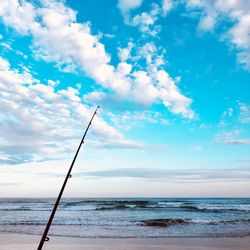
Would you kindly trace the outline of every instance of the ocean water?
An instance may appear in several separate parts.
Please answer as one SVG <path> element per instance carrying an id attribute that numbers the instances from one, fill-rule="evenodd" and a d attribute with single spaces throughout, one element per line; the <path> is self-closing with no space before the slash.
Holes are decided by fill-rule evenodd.
<path id="1" fill-rule="evenodd" d="M 250 236 L 250 198 L 246 199 L 202 199 L 162 198 L 158 199 L 154 198 L 146 199 L 139 198 L 99 199 L 71 198 L 64 198 L 61 202 L 48 235 L 80 237 L 114 237 L 121 238 L 136 237 L 140 238 L 145 237 L 223 237 L 232 236 L 239 237 Z M 5 232 L 11 232 L 41 235 L 47 222 L 54 203 L 56 199 L 0 199 L 0 231 Z"/>

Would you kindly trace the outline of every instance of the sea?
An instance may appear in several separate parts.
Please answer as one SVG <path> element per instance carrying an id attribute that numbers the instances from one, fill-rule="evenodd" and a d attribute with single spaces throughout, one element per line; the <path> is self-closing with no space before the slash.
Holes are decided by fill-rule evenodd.
<path id="1" fill-rule="evenodd" d="M 61 236 L 95 238 L 149 238 L 172 237 L 243 237 L 250 236 L 250 198 L 170 198 L 80 198 L 63 198 L 59 206 L 48 235 Z M 0 231 L 27 234 L 32 234 L 41 235 L 44 229 L 56 199 L 48 198 L 0 198 Z"/>

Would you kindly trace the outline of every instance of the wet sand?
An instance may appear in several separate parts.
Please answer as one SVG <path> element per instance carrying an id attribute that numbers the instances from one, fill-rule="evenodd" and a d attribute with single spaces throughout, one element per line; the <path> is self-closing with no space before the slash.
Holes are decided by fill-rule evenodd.
<path id="1" fill-rule="evenodd" d="M 142 238 L 123 239 L 101 238 L 81 238 L 59 237 L 52 236 L 49 242 L 45 242 L 43 249 L 46 250 L 78 250 L 82 249 L 87 250 L 149 250 L 164 250 L 162 249 L 171 250 L 223 250 L 221 249 L 230 250 L 250 250 L 250 237 L 244 238 Z M 27 235 L 7 233 L 0 233 L 0 250 L 36 250 L 41 236 L 31 235 Z"/>

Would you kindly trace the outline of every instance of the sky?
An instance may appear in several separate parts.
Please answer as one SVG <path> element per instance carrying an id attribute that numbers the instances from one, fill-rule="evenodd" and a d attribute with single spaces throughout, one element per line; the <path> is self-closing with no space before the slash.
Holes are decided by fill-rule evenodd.
<path id="1" fill-rule="evenodd" d="M 82 1 L 64 0 L 5 0 L 0 3 L 0 197 L 56 197 L 89 120 L 98 104 L 100 109 L 92 124 L 65 191 L 66 197 L 249 197 L 250 187 L 250 2 L 242 0 L 146 0 L 88 0 Z"/>

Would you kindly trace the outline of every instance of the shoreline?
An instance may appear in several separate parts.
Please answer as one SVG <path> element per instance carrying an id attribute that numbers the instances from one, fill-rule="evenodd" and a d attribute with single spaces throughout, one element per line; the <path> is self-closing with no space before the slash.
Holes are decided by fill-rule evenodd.
<path id="1" fill-rule="evenodd" d="M 50 234 L 50 237 L 63 238 L 83 239 L 131 239 L 190 239 L 208 239 L 233 238 L 237 239 L 237 238 L 241 239 L 242 238 L 249 238 L 250 240 L 250 235 L 226 235 L 202 236 L 148 236 L 144 237 L 140 236 L 114 236 L 72 236 L 56 235 Z M 0 235 L 3 234 L 23 235 L 30 236 L 35 236 L 40 237 L 43 236 L 39 234 L 27 233 L 18 232 L 4 231 L 0 231 Z"/>
<path id="2" fill-rule="evenodd" d="M 50 236 L 50 241 L 45 243 L 43 250 L 50 250 L 54 249 L 59 250 L 78 250 L 82 249 L 91 250 L 107 249 L 114 250 L 151 250 L 155 249 L 164 250 L 166 249 L 171 250 L 241 250 L 250 250 L 250 236 L 242 237 L 236 237 L 196 238 L 198 237 L 190 238 L 178 238 L 174 237 L 170 238 L 81 238 L 57 236 Z M 32 235 L 0 232 L 0 250 L 12 250 L 16 249 L 25 250 L 32 250 L 36 249 L 41 237 L 40 235 Z"/>

